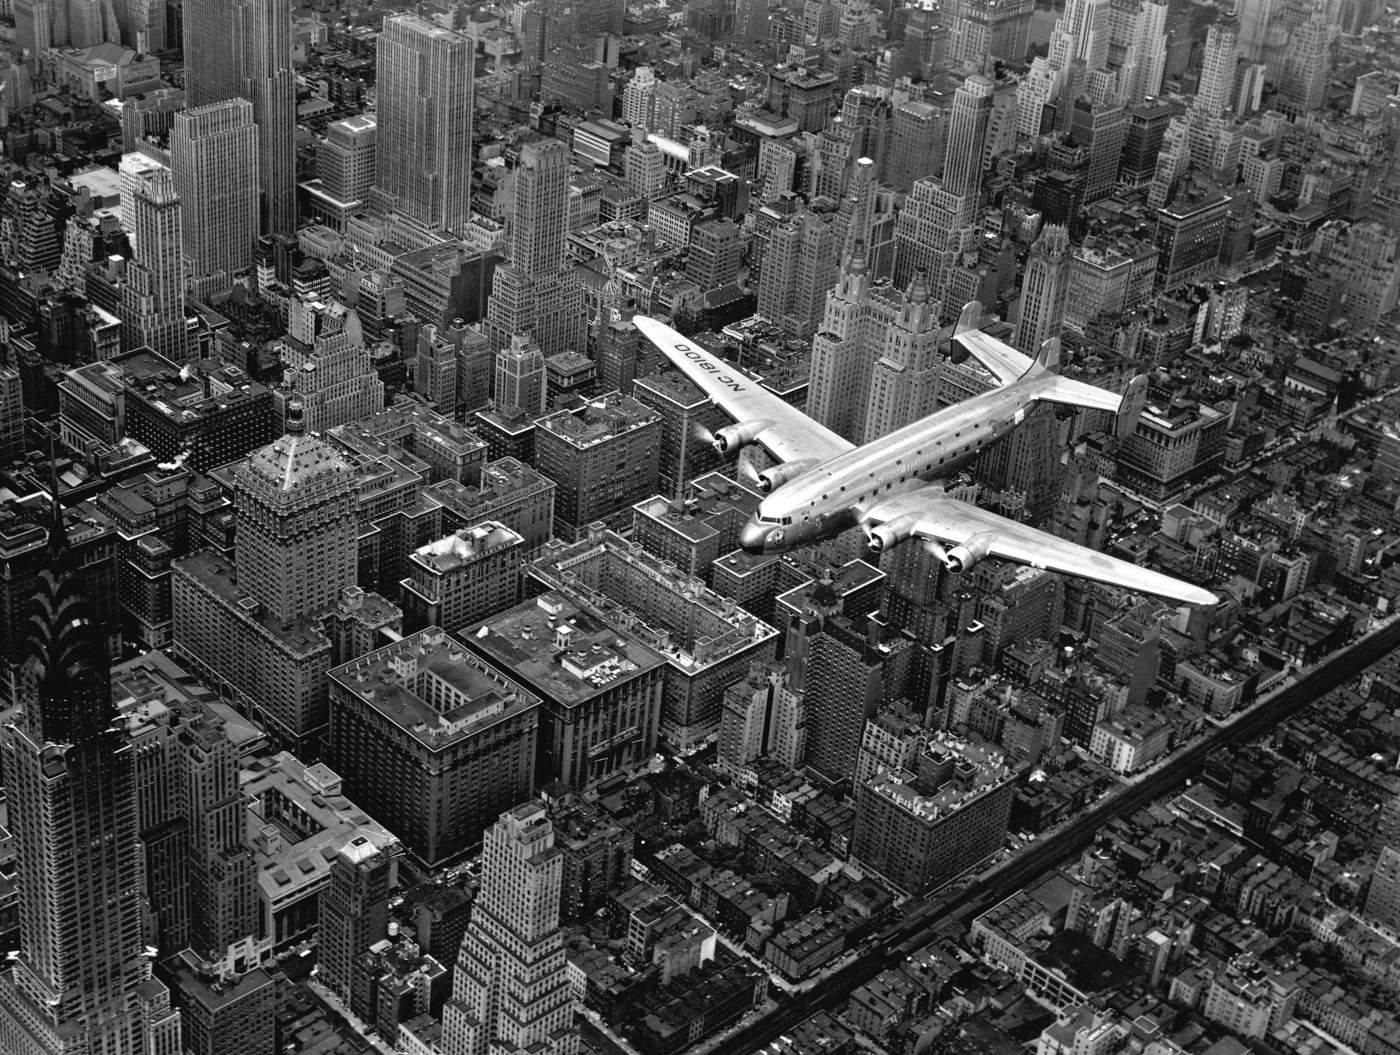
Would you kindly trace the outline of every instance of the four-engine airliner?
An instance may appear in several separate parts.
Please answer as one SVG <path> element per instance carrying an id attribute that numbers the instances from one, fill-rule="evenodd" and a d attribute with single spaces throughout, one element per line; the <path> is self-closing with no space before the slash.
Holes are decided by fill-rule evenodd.
<path id="1" fill-rule="evenodd" d="M 741 547 L 754 554 L 783 552 L 860 526 L 871 549 L 879 553 L 912 538 L 956 574 L 989 556 L 1113 585 L 1191 605 L 1214 606 L 1219 598 L 1200 587 L 1078 545 L 951 496 L 943 483 L 1022 422 L 1029 408 L 1042 401 L 1106 410 L 1116 414 L 1120 436 L 1134 428 L 1146 399 L 1146 377 L 1135 377 L 1122 395 L 1059 375 L 1059 340 L 1048 340 L 1034 359 L 980 330 L 981 306 L 975 301 L 965 307 L 953 337 L 997 378 L 999 386 L 857 447 L 661 322 L 641 315 L 633 319 L 640 331 L 736 423 L 718 431 L 711 442 L 724 455 L 758 443 L 779 463 L 757 474 L 763 496 L 755 516 L 741 532 Z"/>

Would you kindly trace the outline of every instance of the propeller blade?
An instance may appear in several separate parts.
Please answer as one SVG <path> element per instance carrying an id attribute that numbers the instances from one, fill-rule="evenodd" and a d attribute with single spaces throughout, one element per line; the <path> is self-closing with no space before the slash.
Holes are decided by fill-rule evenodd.
<path id="1" fill-rule="evenodd" d="M 754 465 L 751 458 L 742 455 L 738 462 L 738 473 L 741 482 L 747 485 L 757 487 L 760 483 L 759 471 Z"/>
<path id="2" fill-rule="evenodd" d="M 702 422 L 697 420 L 694 424 L 692 430 L 695 438 L 706 445 L 713 445 L 715 440 L 714 432 Z"/>

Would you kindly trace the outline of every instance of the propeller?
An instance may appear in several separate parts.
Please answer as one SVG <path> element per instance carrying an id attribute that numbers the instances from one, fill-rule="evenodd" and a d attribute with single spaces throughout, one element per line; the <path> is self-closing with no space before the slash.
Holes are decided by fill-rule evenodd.
<path id="1" fill-rule="evenodd" d="M 696 420 L 693 425 L 692 431 L 695 438 L 701 442 L 712 447 L 715 441 L 715 436 L 712 430 L 701 421 Z"/>
<path id="2" fill-rule="evenodd" d="M 737 464 L 737 470 L 741 482 L 748 486 L 756 488 L 762 487 L 759 471 L 754 465 L 751 457 L 741 454 Z"/>

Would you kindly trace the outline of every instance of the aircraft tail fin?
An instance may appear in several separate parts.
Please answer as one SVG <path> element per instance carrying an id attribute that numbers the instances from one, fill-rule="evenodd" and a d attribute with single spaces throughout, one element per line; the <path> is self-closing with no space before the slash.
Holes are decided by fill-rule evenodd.
<path id="1" fill-rule="evenodd" d="M 1125 438 L 1133 433 L 1147 402 L 1148 379 L 1146 375 L 1140 374 L 1133 377 L 1123 395 L 1117 418 L 1116 434 L 1119 439 Z"/>
<path id="2" fill-rule="evenodd" d="M 953 338 L 958 337 L 965 333 L 980 329 L 983 312 L 983 306 L 979 301 L 973 300 L 965 305 L 953 330 Z"/>
<path id="3" fill-rule="evenodd" d="M 1061 357 L 1061 342 L 1058 336 L 1046 339 L 1042 344 L 1031 370 L 1033 374 L 1059 373 Z"/>

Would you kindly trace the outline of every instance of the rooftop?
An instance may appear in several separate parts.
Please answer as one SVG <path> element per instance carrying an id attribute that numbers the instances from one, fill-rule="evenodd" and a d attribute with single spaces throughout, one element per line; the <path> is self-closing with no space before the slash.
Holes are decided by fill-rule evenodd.
<path id="1" fill-rule="evenodd" d="M 352 697 L 379 712 L 396 726 L 435 751 L 478 733 L 507 718 L 519 715 L 538 706 L 538 698 L 501 676 L 480 658 L 468 651 L 439 628 L 433 626 L 329 671 L 331 679 Z"/>
<path id="2" fill-rule="evenodd" d="M 636 640 L 610 626 L 560 594 L 550 592 L 464 630 L 460 634 L 473 650 L 491 659 L 526 686 L 568 706 L 576 706 L 609 689 L 616 682 L 631 680 L 663 665 L 662 658 Z"/>

